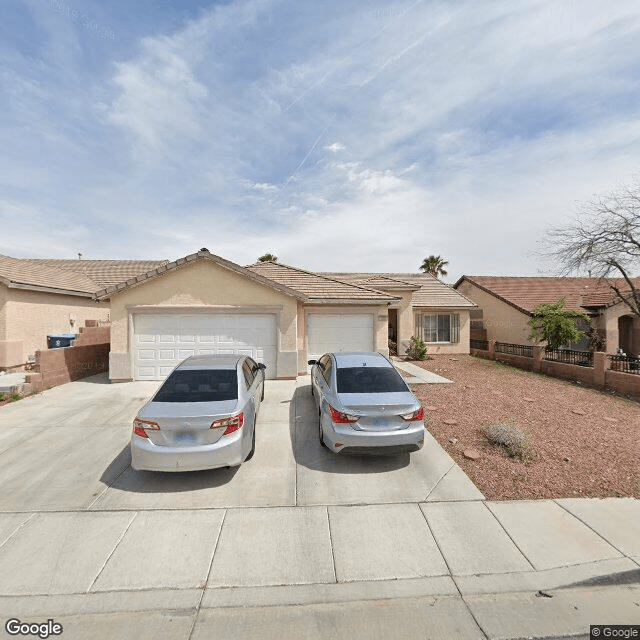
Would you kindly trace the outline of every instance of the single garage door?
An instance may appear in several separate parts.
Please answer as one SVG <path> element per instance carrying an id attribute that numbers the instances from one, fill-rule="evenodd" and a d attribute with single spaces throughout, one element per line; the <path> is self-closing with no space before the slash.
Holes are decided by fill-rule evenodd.
<path id="1" fill-rule="evenodd" d="M 138 380 L 163 380 L 179 362 L 191 355 L 208 354 L 237 354 L 248 355 L 267 366 L 267 378 L 276 378 L 276 316 L 272 314 L 134 314 L 134 378 Z"/>
<path id="2" fill-rule="evenodd" d="M 326 352 L 343 351 L 372 351 L 374 342 L 373 337 L 373 314 L 309 314 L 307 322 L 308 359 L 317 359 Z"/>

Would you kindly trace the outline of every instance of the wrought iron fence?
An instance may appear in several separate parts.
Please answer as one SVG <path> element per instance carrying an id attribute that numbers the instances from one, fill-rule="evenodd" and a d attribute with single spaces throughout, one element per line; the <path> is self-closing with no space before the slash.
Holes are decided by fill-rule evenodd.
<path id="1" fill-rule="evenodd" d="M 640 375 L 640 356 L 626 355 L 609 355 L 608 357 L 610 361 L 610 368 L 613 370 L 619 371 L 627 373 Z"/>
<path id="2" fill-rule="evenodd" d="M 488 350 L 488 341 L 486 340 L 470 339 L 470 347 L 474 349 L 487 350 Z"/>
<path id="3" fill-rule="evenodd" d="M 563 363 L 587 367 L 593 367 L 593 352 L 572 350 L 568 349 L 553 348 L 547 346 L 545 349 L 545 359 Z"/>
<path id="4" fill-rule="evenodd" d="M 494 348 L 495 352 L 519 356 L 533 358 L 533 347 L 529 345 L 525 345 L 506 343 L 496 342 Z"/>

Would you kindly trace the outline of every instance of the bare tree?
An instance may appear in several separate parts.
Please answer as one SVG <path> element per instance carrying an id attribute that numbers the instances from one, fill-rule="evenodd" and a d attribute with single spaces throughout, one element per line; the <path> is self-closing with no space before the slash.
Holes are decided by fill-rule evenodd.
<path id="1" fill-rule="evenodd" d="M 627 286 L 621 286 L 620 282 L 606 280 L 615 297 L 624 303 L 635 315 L 640 316 L 640 284 L 634 276 L 640 269 L 640 184 L 633 184 L 580 205 L 575 221 L 570 224 L 549 229 L 543 242 L 543 254 L 554 259 L 560 265 L 564 275 L 588 272 L 603 279 L 614 277 L 623 279 Z"/>

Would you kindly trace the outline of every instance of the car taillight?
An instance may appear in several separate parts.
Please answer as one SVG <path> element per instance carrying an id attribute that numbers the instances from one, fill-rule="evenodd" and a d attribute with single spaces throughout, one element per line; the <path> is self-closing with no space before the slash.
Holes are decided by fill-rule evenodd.
<path id="1" fill-rule="evenodd" d="M 135 418 L 133 422 L 133 432 L 137 435 L 141 437 L 148 438 L 146 430 L 160 430 L 159 426 L 156 422 Z"/>
<path id="2" fill-rule="evenodd" d="M 355 423 L 359 418 L 359 416 L 350 415 L 340 412 L 339 412 L 329 405 L 329 409 L 330 413 L 333 423 L 338 424 L 348 424 Z"/>
<path id="3" fill-rule="evenodd" d="M 421 406 L 419 409 L 415 411 L 408 414 L 401 415 L 402 419 L 409 421 L 422 421 L 424 418 L 424 410 Z"/>
<path id="4" fill-rule="evenodd" d="M 244 414 L 242 411 L 240 414 L 227 418 L 216 420 L 211 424 L 210 428 L 213 429 L 222 428 L 226 428 L 222 435 L 227 435 L 232 433 L 238 430 L 243 426 L 244 418 Z"/>

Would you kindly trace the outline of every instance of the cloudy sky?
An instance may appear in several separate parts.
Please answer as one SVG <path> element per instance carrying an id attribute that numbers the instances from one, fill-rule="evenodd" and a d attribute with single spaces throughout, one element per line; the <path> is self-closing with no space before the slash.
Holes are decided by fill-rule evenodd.
<path id="1" fill-rule="evenodd" d="M 636 0 L 482 0 L 411 0 L 389 3 L 377 0 L 304 2 L 291 0 L 100 0 L 2 0 L 0 14 L 0 253 L 18 257 L 103 258 L 178 258 L 202 247 L 243 265 L 267 251 L 277 254 L 282 262 L 314 270 L 415 271 L 424 257 L 434 252 L 450 260 L 450 281 L 465 274 L 533 275 L 552 272 L 532 254 L 546 227 L 572 217 L 577 203 L 631 181 L 640 169 L 640 6 Z"/>

